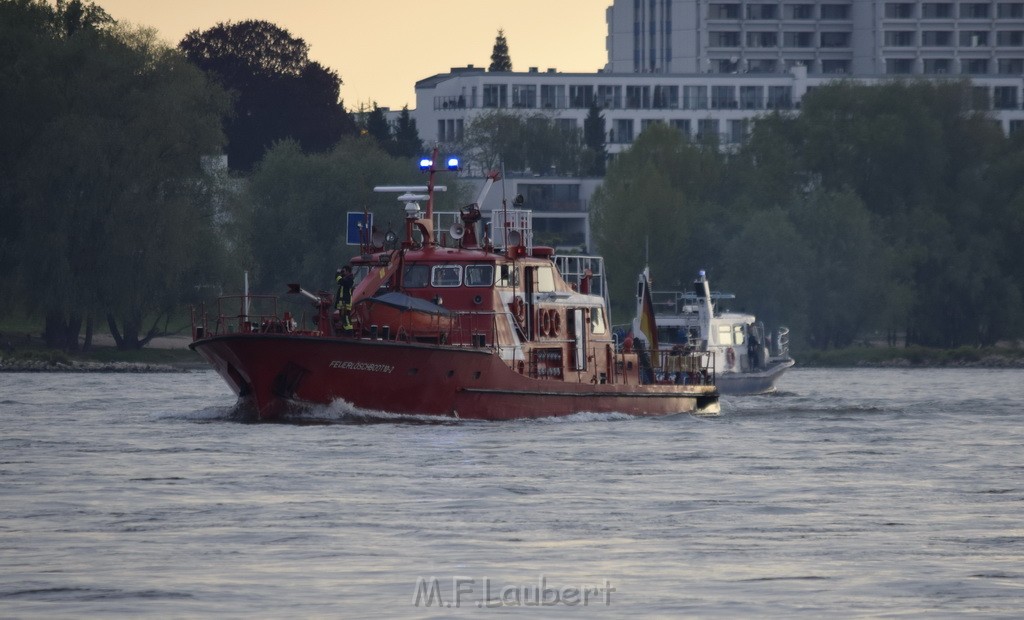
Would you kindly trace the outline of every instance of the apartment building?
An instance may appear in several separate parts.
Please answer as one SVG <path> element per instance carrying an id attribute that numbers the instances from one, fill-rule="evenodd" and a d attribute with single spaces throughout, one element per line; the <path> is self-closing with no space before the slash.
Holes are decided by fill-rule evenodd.
<path id="1" fill-rule="evenodd" d="M 491 72 L 473 66 L 461 67 L 417 81 L 415 118 L 423 140 L 455 147 L 476 115 L 496 110 L 546 113 L 567 128 L 581 129 L 592 102 L 603 109 L 609 155 L 620 153 L 651 123 L 667 123 L 697 140 L 713 132 L 726 149 L 745 140 L 751 120 L 774 110 L 797 111 L 807 91 L 840 78 L 869 84 L 911 77 L 940 80 L 969 78 L 973 84 L 975 108 L 987 111 L 1006 134 L 1024 130 L 1024 2 L 882 2 L 873 0 L 798 2 L 783 0 L 617 0 L 606 10 L 608 65 L 596 73 L 562 73 L 553 68 L 531 68 L 524 72 Z M 561 208 L 544 210 L 541 219 L 548 218 L 564 238 L 588 240 L 586 206 L 595 183 L 550 176 L 551 171 L 530 171 L 525 177 L 508 179 L 505 194 L 562 195 Z"/>

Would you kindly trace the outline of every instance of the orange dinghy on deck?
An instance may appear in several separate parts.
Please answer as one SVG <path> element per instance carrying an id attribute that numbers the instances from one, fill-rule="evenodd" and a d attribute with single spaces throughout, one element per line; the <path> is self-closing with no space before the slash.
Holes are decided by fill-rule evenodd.
<path id="1" fill-rule="evenodd" d="M 275 420 L 296 403 L 328 404 L 339 399 L 361 408 L 392 413 L 494 420 L 568 415 L 583 412 L 618 412 L 640 416 L 718 412 L 718 394 L 707 354 L 649 356 L 620 347 L 611 333 L 604 296 L 592 294 L 586 275 L 570 286 L 553 263 L 551 248 L 533 247 L 530 212 L 518 209 L 503 210 L 495 232 L 500 245 L 478 235 L 479 202 L 460 211 L 460 223 L 452 227 L 453 248 L 438 243 L 433 233 L 432 218 L 435 168 L 431 162 L 427 187 L 389 187 L 376 189 L 401 193 L 406 215 L 406 238 L 391 250 L 368 241 L 350 264 L 355 276 L 348 327 L 329 293 L 312 294 L 292 284 L 293 291 L 312 300 L 316 313 L 311 325 L 299 325 L 291 316 L 278 316 L 275 298 L 246 295 L 220 299 L 216 314 L 194 312 L 192 348 L 210 363 L 240 397 L 253 400 L 260 420 Z M 672 363 L 670 371 L 650 366 L 659 359 Z M 426 213 L 421 213 L 418 201 L 427 200 Z"/>

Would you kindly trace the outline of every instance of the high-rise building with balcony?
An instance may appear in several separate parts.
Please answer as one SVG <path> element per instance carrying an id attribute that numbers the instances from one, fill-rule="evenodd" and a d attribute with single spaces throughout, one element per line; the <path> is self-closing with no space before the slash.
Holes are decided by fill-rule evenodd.
<path id="1" fill-rule="evenodd" d="M 607 72 L 679 74 L 700 73 L 781 73 L 796 65 L 807 67 L 809 74 L 870 76 L 893 75 L 1021 75 L 1024 71 L 1024 1 L 947 1 L 821 0 L 817 1 L 763 0 L 617 0 L 607 10 Z"/>

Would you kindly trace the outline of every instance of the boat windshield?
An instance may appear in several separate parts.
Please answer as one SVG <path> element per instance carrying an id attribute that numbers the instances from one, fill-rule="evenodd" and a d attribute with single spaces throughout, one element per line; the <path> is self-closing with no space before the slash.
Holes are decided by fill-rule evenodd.
<path id="1" fill-rule="evenodd" d="M 471 287 L 488 287 L 492 285 L 494 276 L 494 270 L 493 265 L 468 265 L 465 270 L 465 285 Z"/>

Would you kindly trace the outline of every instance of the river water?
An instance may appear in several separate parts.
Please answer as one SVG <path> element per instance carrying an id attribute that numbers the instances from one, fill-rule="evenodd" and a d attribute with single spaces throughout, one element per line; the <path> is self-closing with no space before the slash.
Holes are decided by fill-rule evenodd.
<path id="1" fill-rule="evenodd" d="M 354 415 L 341 404 L 308 412 L 317 424 L 253 424 L 241 422 L 228 388 L 211 372 L 152 374 L 0 374 L 0 618 L 118 617 L 343 618 L 461 617 L 476 615 L 699 617 L 1019 616 L 1024 606 L 1024 378 L 1022 370 L 793 370 L 784 378 L 776 396 L 723 397 L 721 416 L 636 419 L 618 415 L 581 415 L 563 420 L 426 424 L 383 416 Z"/>

